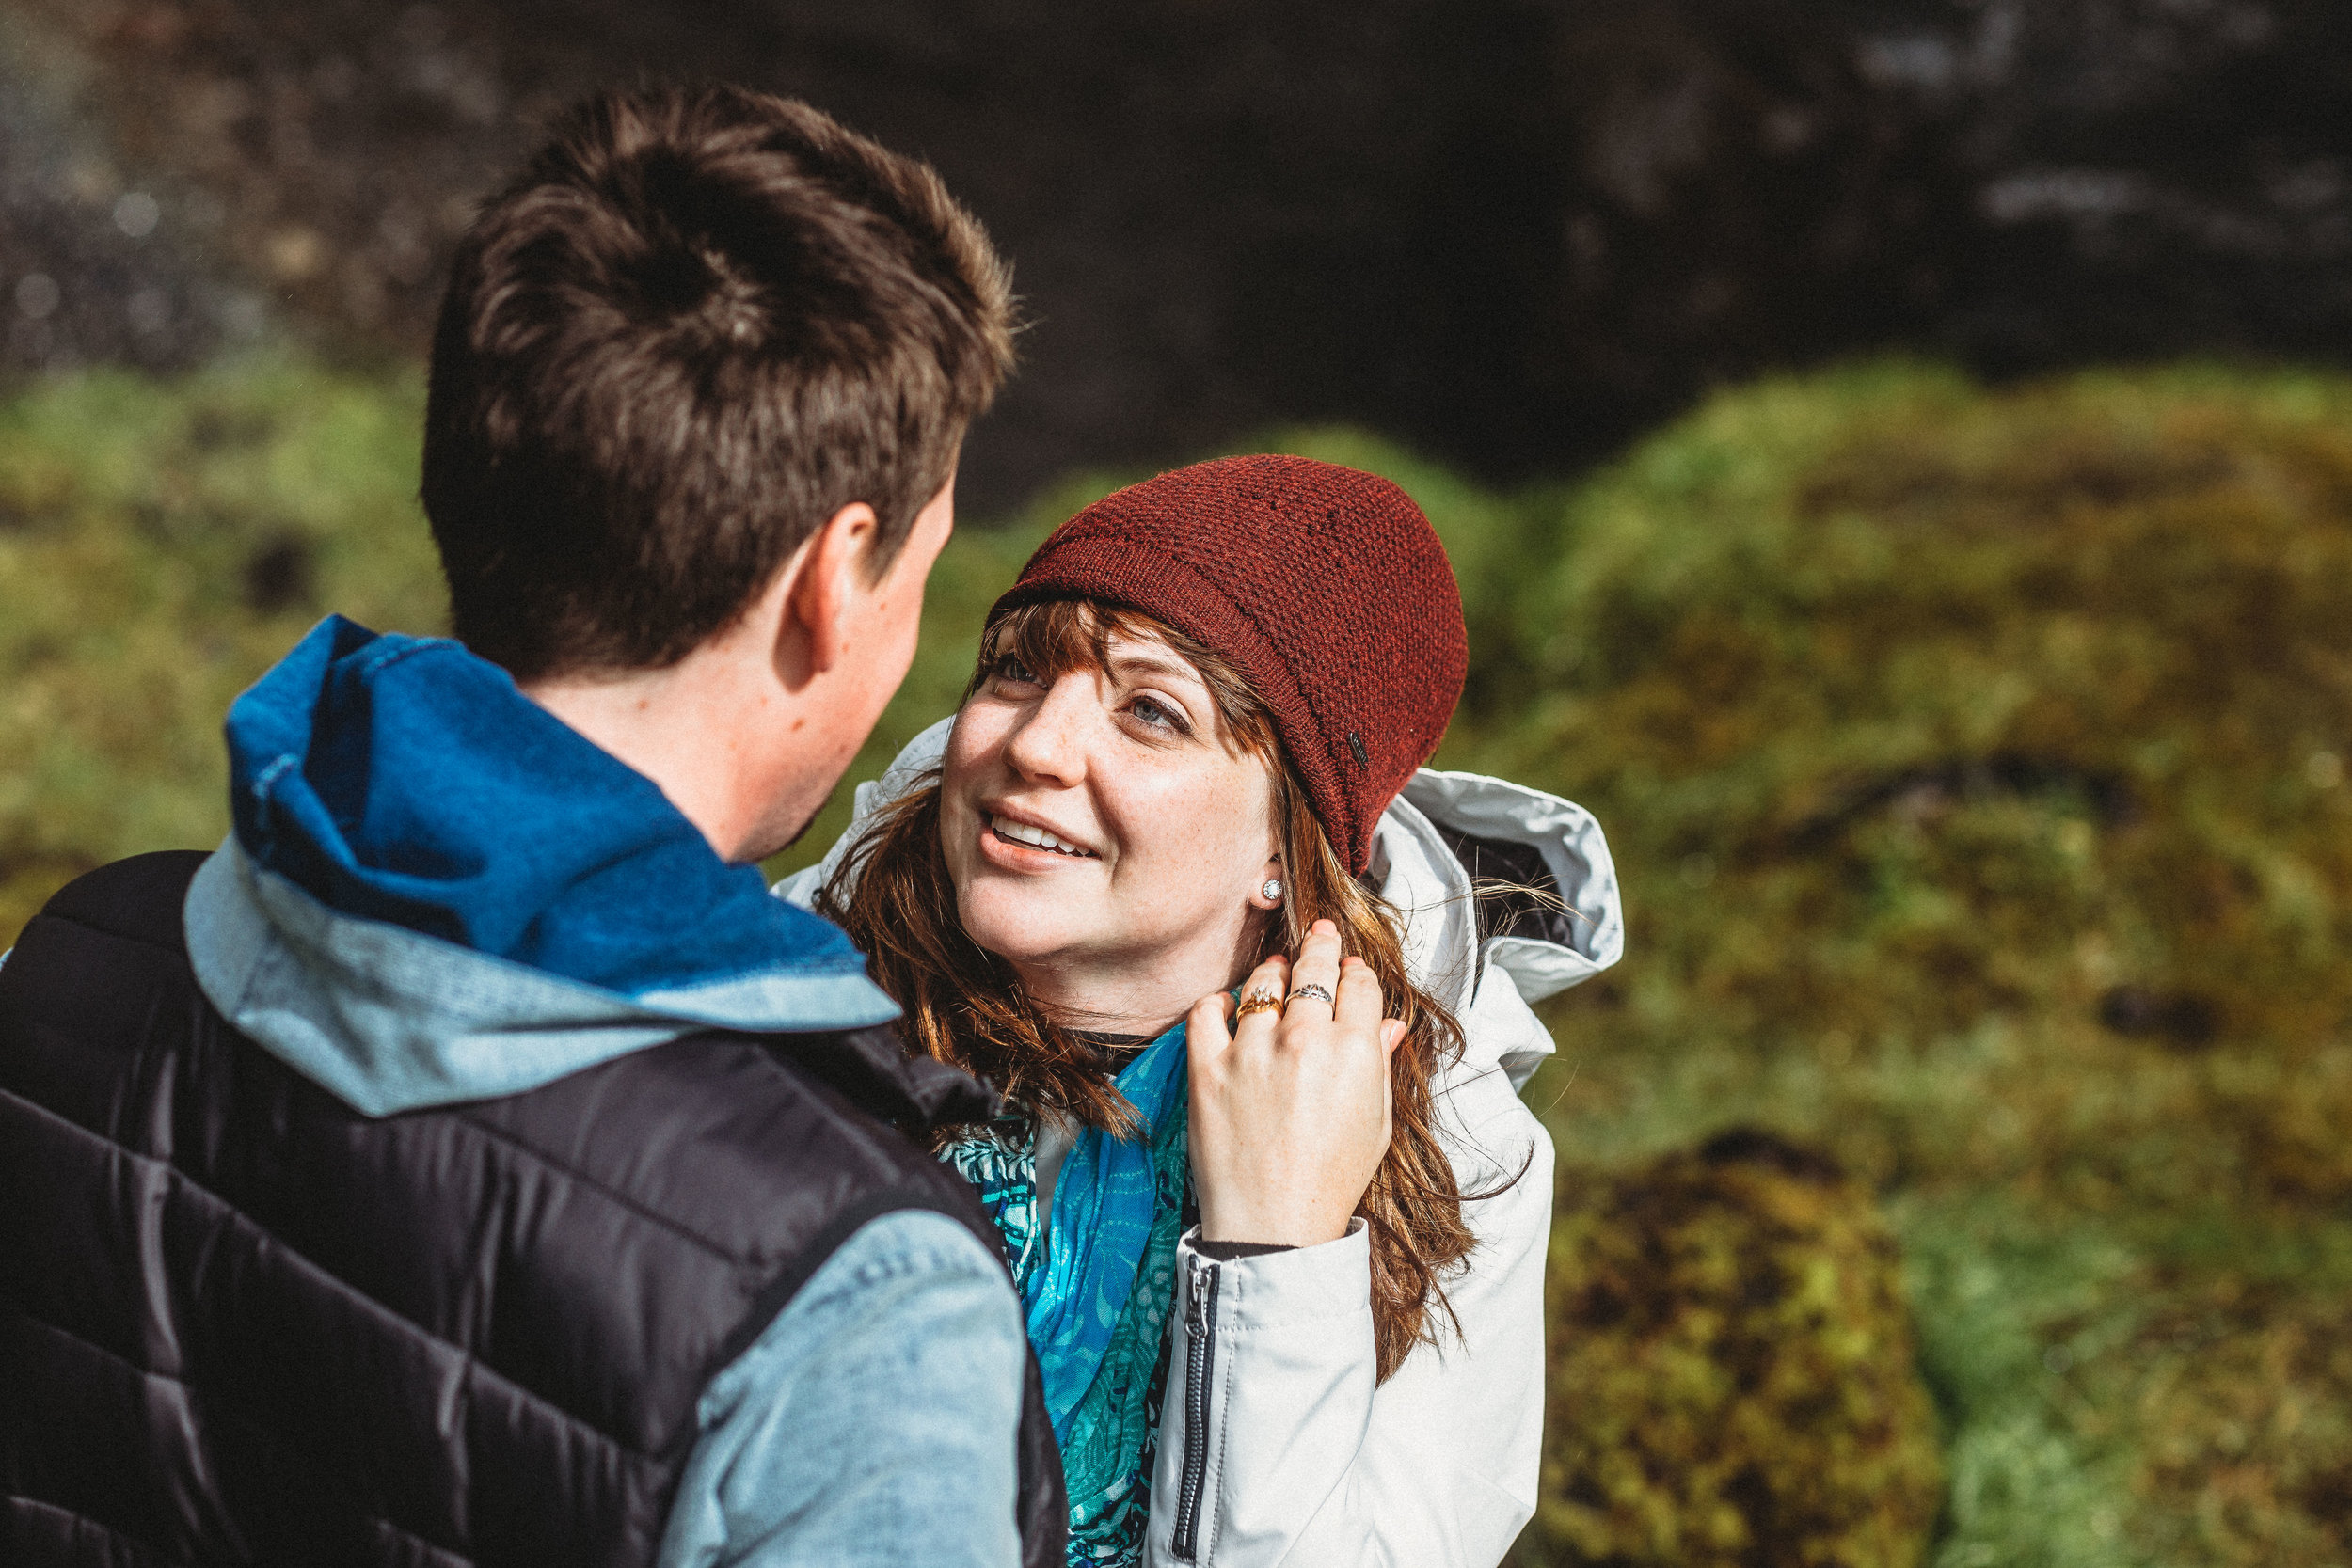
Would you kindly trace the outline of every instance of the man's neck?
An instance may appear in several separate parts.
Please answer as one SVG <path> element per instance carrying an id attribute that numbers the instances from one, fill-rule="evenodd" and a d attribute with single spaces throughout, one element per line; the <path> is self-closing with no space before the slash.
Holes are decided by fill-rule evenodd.
<path id="1" fill-rule="evenodd" d="M 779 819 L 803 820 L 821 805 L 822 787 L 806 781 L 768 777 L 775 747 L 756 744 L 756 736 L 790 727 L 809 736 L 811 743 L 792 759 L 812 780 L 826 779 L 821 726 L 792 711 L 790 695 L 706 646 L 668 669 L 568 676 L 521 683 L 523 693 L 614 757 L 653 781 L 724 860 L 755 859 L 789 835 L 789 823 L 779 832 Z"/>

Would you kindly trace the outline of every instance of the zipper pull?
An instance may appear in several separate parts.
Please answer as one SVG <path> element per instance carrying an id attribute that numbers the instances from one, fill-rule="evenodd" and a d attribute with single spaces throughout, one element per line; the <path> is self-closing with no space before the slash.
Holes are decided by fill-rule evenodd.
<path id="1" fill-rule="evenodd" d="M 1207 1312 L 1206 1302 L 1209 1280 L 1216 1266 L 1195 1260 L 1191 1263 L 1188 1297 L 1186 1308 L 1186 1326 L 1188 1337 L 1197 1339 L 1205 1338 L 1207 1331 Z"/>

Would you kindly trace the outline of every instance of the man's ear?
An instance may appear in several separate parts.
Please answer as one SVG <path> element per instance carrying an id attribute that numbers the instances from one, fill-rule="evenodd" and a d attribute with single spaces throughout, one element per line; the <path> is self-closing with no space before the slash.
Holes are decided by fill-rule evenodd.
<path id="1" fill-rule="evenodd" d="M 872 594 L 864 571 L 879 531 L 879 520 L 871 505 L 861 501 L 841 508 L 804 541 L 780 576 L 781 601 L 776 638 L 776 663 L 787 687 L 795 689 L 836 664 L 854 640 L 856 610 Z"/>

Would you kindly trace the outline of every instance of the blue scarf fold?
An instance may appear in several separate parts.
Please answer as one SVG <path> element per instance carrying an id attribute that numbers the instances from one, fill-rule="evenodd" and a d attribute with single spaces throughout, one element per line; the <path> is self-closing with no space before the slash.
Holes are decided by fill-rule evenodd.
<path id="1" fill-rule="evenodd" d="M 1074 1418 L 1118 1337 L 1120 1323 L 1142 1282 L 1156 1224 L 1169 1207 L 1163 1192 L 1162 1148 L 1172 1131 L 1177 1139 L 1175 1213 L 1181 1219 L 1183 1150 L 1188 1094 L 1185 1028 L 1181 1022 L 1148 1044 L 1113 1082 L 1137 1111 L 1142 1135 L 1129 1142 L 1089 1127 L 1081 1132 L 1061 1166 L 1053 1196 L 1045 1265 L 1024 1284 L 1029 1336 L 1039 1356 L 1048 1410 L 1066 1450 L 1072 1442 Z M 1167 1303 L 1162 1301 L 1154 1329 L 1164 1326 Z M 1173 1236 L 1166 1246 L 1172 1271 Z"/>
<path id="2" fill-rule="evenodd" d="M 1145 1046 L 1113 1082 L 1139 1114 L 1137 1135 L 1126 1141 L 1089 1128 L 1080 1133 L 1060 1168 L 1048 1216 L 1036 1212 L 1036 1123 L 1025 1117 L 949 1145 L 942 1156 L 972 1181 L 1004 1238 L 1041 1372 L 1045 1401 L 1062 1452 L 1071 1512 L 1068 1562 L 1074 1568 L 1135 1568 L 1142 1560 L 1159 1416 L 1167 1374 L 1166 1344 L 1188 1172 L 1188 1086 L 1185 1028 L 1181 1022 Z"/>

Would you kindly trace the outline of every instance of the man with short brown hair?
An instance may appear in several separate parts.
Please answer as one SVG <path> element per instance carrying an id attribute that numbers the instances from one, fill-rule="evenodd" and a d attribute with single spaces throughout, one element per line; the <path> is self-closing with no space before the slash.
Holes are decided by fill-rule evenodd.
<path id="1" fill-rule="evenodd" d="M 455 641 L 380 635 L 330 616 L 230 710 L 232 833 L 216 853 L 147 855 L 93 872 L 57 895 L 0 970 L 0 1559 L 12 1563 L 1058 1563 L 1063 1520 L 1058 1466 L 1001 1251 L 968 1191 L 898 1131 L 986 1114 L 981 1086 L 898 1048 L 887 1002 L 838 929 L 767 895 L 755 862 L 794 838 L 825 799 L 908 668 L 926 575 L 950 531 L 957 451 L 1011 364 L 1008 272 L 929 169 L 853 135 L 805 104 L 722 88 L 607 96 L 583 106 L 482 215 L 461 246 L 434 346 L 422 495 L 449 580 Z"/>
<path id="2" fill-rule="evenodd" d="M 446 569 L 457 638 L 524 682 L 590 671 L 666 668 L 730 625 L 815 528 L 859 502 L 876 514 L 868 573 L 879 577 L 953 476 L 961 439 L 1012 365 L 1009 271 L 930 168 L 852 135 L 807 104 L 722 87 L 695 93 L 614 96 L 583 104 L 507 190 L 490 201 L 457 256 L 434 341 L 421 494 Z"/>

